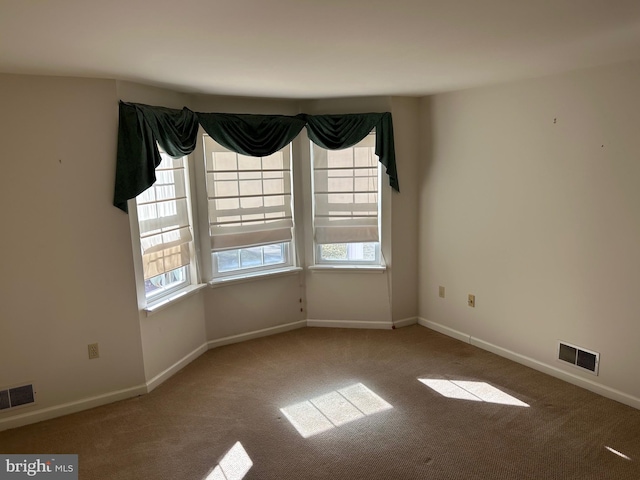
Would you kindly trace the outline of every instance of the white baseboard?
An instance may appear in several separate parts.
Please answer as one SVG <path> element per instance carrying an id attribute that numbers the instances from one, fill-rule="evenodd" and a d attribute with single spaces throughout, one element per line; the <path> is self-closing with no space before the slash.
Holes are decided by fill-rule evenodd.
<path id="1" fill-rule="evenodd" d="M 166 369 L 162 372 L 155 376 L 150 380 L 146 382 L 147 393 L 153 390 L 176 373 L 208 350 L 208 346 L 206 342 L 201 345 Z"/>
<path id="2" fill-rule="evenodd" d="M 143 384 L 133 387 L 86 398 L 71 402 L 24 413 L 3 419 L 0 419 L 0 431 L 18 427 L 74 413 L 114 402 L 141 395 L 147 393 L 147 386 Z"/>
<path id="3" fill-rule="evenodd" d="M 341 328 L 351 328 L 374 329 L 392 329 L 393 325 L 393 322 L 369 321 L 343 320 L 326 320 L 308 319 L 305 324 L 309 327 L 318 327 Z"/>
<path id="4" fill-rule="evenodd" d="M 419 317 L 417 322 L 421 325 L 430 329 L 454 338 L 467 343 L 471 343 L 471 339 L 470 335 L 463 333 L 446 326 L 427 320 L 423 318 Z"/>
<path id="5" fill-rule="evenodd" d="M 220 346 L 231 344 L 262 337 L 284 332 L 300 328 L 307 326 L 307 320 L 302 320 L 286 324 L 245 333 L 221 338 L 220 339 L 212 340 L 207 343 L 209 350 Z"/>
<path id="6" fill-rule="evenodd" d="M 573 373 L 562 370 L 559 368 L 534 359 L 507 349 L 457 331 L 443 325 L 420 318 L 418 323 L 426 327 L 491 352 L 554 377 L 627 405 L 640 410 L 640 398 L 638 398 L 613 388 L 597 383 L 590 379 L 581 377 Z"/>
<path id="7" fill-rule="evenodd" d="M 408 317 L 410 318 L 400 319 L 402 320 L 393 321 L 393 325 L 397 328 L 400 328 L 412 325 L 418 323 L 418 318 L 416 317 Z"/>

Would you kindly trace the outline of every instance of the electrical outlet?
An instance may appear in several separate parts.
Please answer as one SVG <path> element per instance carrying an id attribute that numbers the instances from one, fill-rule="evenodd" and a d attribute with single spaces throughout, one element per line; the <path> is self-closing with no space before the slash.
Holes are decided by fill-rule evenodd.
<path id="1" fill-rule="evenodd" d="M 88 344 L 88 353 L 89 359 L 92 359 L 99 358 L 99 350 L 98 343 Z"/>
<path id="2" fill-rule="evenodd" d="M 445 298 L 445 287 L 443 286 L 439 286 L 439 297 L 441 298 Z"/>
<path id="3" fill-rule="evenodd" d="M 468 306 L 474 308 L 475 306 L 475 295 L 469 294 L 468 297 Z"/>

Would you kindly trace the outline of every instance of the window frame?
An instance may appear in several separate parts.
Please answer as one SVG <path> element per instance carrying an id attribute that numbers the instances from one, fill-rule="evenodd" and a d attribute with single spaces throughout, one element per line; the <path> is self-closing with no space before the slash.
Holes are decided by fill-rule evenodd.
<path id="1" fill-rule="evenodd" d="M 207 133 L 202 130 L 198 133 L 202 140 L 194 153 L 199 159 L 196 171 L 198 186 L 204 193 L 198 199 L 202 212 L 199 217 L 202 231 L 200 239 L 202 244 L 207 245 L 202 251 L 203 260 L 206 264 L 210 285 L 229 283 L 230 281 L 257 278 L 282 272 L 298 270 L 296 251 L 296 224 L 294 200 L 296 196 L 294 192 L 295 188 L 294 172 L 295 152 L 295 139 L 281 150 L 288 149 L 289 169 L 289 188 L 291 219 L 292 223 L 291 234 L 291 240 L 281 241 L 259 245 L 227 249 L 215 251 L 211 248 L 209 213 L 211 197 L 208 182 L 207 154 L 206 141 Z M 241 268 L 220 272 L 218 268 L 218 260 L 216 254 L 225 252 L 262 247 L 284 244 L 283 253 L 285 258 L 284 262 Z M 229 152 L 238 154 L 227 149 Z M 262 171 L 269 171 L 269 168 Z"/>
<path id="2" fill-rule="evenodd" d="M 348 258 L 343 260 L 341 259 L 322 259 L 322 249 L 323 245 L 345 245 L 348 251 L 350 245 L 357 245 L 357 242 L 352 242 L 333 244 L 319 244 L 314 241 L 315 251 L 315 265 L 351 266 L 378 266 L 382 265 L 381 256 L 382 258 L 381 247 L 381 242 L 362 242 L 366 244 L 374 244 L 374 260 L 356 260 Z"/>
<path id="3" fill-rule="evenodd" d="M 330 151 L 319 146 L 309 140 L 311 184 L 311 189 L 310 194 L 312 206 L 311 223 L 312 226 L 313 262 L 309 268 L 313 270 L 317 269 L 328 268 L 338 269 L 342 267 L 347 269 L 362 268 L 362 269 L 371 268 L 377 269 L 386 268 L 386 264 L 384 260 L 382 244 L 383 235 L 382 228 L 382 218 L 383 196 L 384 186 L 382 180 L 382 166 L 377 155 L 372 151 L 377 161 L 376 165 L 377 173 L 377 218 L 378 238 L 378 242 L 361 242 L 363 243 L 375 243 L 375 259 L 371 260 L 355 260 L 351 259 L 339 260 L 323 259 L 321 252 L 323 245 L 344 245 L 348 246 L 360 242 L 349 242 L 330 244 L 321 244 L 316 241 L 315 231 L 316 213 L 316 202 L 314 148 Z M 365 138 L 371 138 L 375 141 L 376 132 L 374 128 Z M 351 149 L 359 145 L 355 145 L 342 150 Z"/>
<path id="4" fill-rule="evenodd" d="M 143 256 L 138 209 L 138 200 L 143 191 L 136 197 L 128 201 L 129 218 L 134 260 L 134 268 L 137 297 L 139 310 L 149 313 L 161 306 L 171 302 L 175 298 L 183 297 L 187 293 L 194 291 L 199 283 L 199 276 L 197 254 L 197 230 L 194 221 L 195 216 L 194 207 L 194 187 L 192 179 L 191 155 L 180 157 L 183 161 L 186 203 L 186 207 L 188 218 L 188 226 L 191 236 L 189 251 L 190 259 L 189 263 L 159 275 L 166 275 L 180 268 L 186 268 L 186 280 L 160 292 L 146 292 L 144 275 Z M 161 155 L 168 155 L 158 144 L 157 148 Z"/>
<path id="5" fill-rule="evenodd" d="M 283 252 L 284 262 L 265 264 L 249 267 L 240 267 L 236 269 L 220 272 L 217 268 L 218 259 L 217 254 L 230 251 L 237 252 L 241 255 L 240 251 L 257 247 L 250 247 L 233 249 L 217 252 L 211 251 L 212 267 L 214 275 L 213 281 L 219 278 L 241 278 L 247 276 L 255 276 L 261 273 L 274 271 L 293 267 L 291 252 L 292 246 L 292 241 L 282 242 L 257 246 L 258 248 L 262 248 L 274 245 L 283 245 Z"/>

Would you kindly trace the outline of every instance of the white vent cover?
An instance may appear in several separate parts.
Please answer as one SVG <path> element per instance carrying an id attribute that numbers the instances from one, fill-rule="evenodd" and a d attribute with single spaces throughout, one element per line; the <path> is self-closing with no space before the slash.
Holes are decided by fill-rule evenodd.
<path id="1" fill-rule="evenodd" d="M 23 385 L 0 390 L 0 411 L 2 411 L 13 408 L 24 406 L 35 403 L 35 392 L 32 384 L 26 384 L 28 385 Z"/>
<path id="2" fill-rule="evenodd" d="M 595 375 L 598 375 L 599 363 L 599 353 L 587 350 L 583 348 L 562 341 L 558 341 L 558 359 L 573 365 L 579 368 L 587 371 Z"/>

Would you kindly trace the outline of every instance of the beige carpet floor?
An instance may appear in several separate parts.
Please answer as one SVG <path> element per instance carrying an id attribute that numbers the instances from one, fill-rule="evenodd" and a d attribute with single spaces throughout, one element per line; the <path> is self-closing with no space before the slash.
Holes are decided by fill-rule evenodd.
<path id="1" fill-rule="evenodd" d="M 83 412 L 0 433 L 0 453 L 78 453 L 81 479 L 183 479 L 187 480 L 298 479 L 593 479 L 640 480 L 640 411 L 605 398 L 417 325 L 391 331 L 307 328 L 210 350 L 150 394 Z"/>

